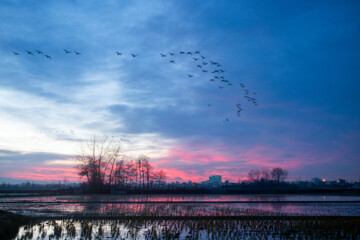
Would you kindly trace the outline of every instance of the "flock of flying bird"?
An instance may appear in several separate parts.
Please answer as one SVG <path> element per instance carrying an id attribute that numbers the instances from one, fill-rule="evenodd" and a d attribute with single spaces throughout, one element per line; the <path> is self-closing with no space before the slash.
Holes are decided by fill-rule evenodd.
<path id="1" fill-rule="evenodd" d="M 52 57 L 50 55 L 46 54 L 39 50 L 32 51 L 26 50 L 26 54 L 30 55 L 35 56 L 34 51 L 37 55 L 41 55 L 47 58 L 48 59 L 52 59 Z M 64 49 L 65 54 L 71 54 L 73 52 L 71 51 Z M 22 54 L 19 53 L 14 51 L 13 51 L 12 53 L 17 56 Z M 80 55 L 81 53 L 76 51 L 72 51 L 77 55 Z"/>
<path id="2" fill-rule="evenodd" d="M 233 83 L 226 79 L 224 75 L 225 71 L 221 68 L 222 66 L 220 63 L 209 60 L 198 51 L 190 52 L 180 51 L 178 54 L 170 52 L 168 54 L 162 53 L 159 55 L 163 58 L 166 58 L 168 56 L 172 59 L 168 62 L 175 65 L 174 55 L 180 55 L 189 56 L 193 59 L 196 69 L 197 69 L 204 74 L 211 74 L 209 81 L 212 82 L 218 82 L 218 87 L 220 90 L 227 86 L 233 86 Z M 256 100 L 252 95 L 250 97 L 250 91 L 245 87 L 244 83 L 240 83 L 240 87 L 244 90 L 244 97 L 247 101 L 252 102 L 255 106 L 259 106 Z M 243 109 L 240 102 L 236 106 L 236 113 L 239 118 Z M 189 78 L 193 78 L 195 74 L 187 74 Z M 229 122 L 229 118 L 225 118 L 227 119 L 223 120 L 224 123 Z M 253 95 L 256 95 L 256 92 L 252 92 Z M 209 107 L 212 107 L 212 104 L 208 104 Z"/>
<path id="3" fill-rule="evenodd" d="M 187 56 L 191 57 L 196 67 L 201 73 L 206 74 L 211 74 L 209 81 L 214 83 L 218 81 L 218 87 L 221 91 L 226 86 L 233 86 L 233 83 L 226 79 L 224 75 L 225 71 L 221 68 L 222 66 L 220 63 L 209 60 L 198 51 L 179 51 L 179 53 L 167 52 L 169 53 L 160 53 L 160 57 L 165 58 L 170 57 L 169 64 L 175 64 L 175 56 Z M 252 103 L 255 106 L 259 106 L 255 98 L 254 99 L 255 92 L 251 92 L 245 87 L 244 83 L 239 83 L 240 88 L 244 89 L 244 97 L 247 101 Z M 26 54 L 34 56 L 37 55 L 41 55 L 45 57 L 49 60 L 53 58 L 50 55 L 46 54 L 39 50 L 32 51 L 26 50 Z M 236 116 L 240 117 L 243 110 L 241 103 L 237 103 L 236 106 Z M 80 55 L 81 53 L 77 51 L 71 51 L 64 48 L 64 54 L 71 54 Z M 114 52 L 118 56 L 123 56 L 126 55 L 118 51 Z M 133 53 L 128 54 L 135 59 L 138 55 Z M 186 75 L 190 78 L 194 78 L 194 74 L 188 74 Z M 13 54 L 17 56 L 22 54 L 17 52 L 13 51 Z M 229 122 L 229 117 L 223 120 L 224 123 Z M 212 107 L 212 105 L 208 103 L 208 107 Z"/>

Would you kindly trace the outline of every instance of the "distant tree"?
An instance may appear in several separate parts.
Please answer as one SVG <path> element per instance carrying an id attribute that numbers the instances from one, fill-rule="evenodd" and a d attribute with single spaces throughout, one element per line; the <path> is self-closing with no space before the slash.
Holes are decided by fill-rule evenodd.
<path id="1" fill-rule="evenodd" d="M 248 178 L 250 182 L 258 182 L 260 181 L 261 171 L 257 169 L 253 170 L 250 170 L 248 173 Z"/>
<path id="2" fill-rule="evenodd" d="M 271 173 L 270 169 L 266 168 L 262 168 L 264 169 L 261 169 L 261 181 L 267 182 L 271 180 Z"/>
<path id="3" fill-rule="evenodd" d="M 158 185 L 159 187 L 161 183 L 161 182 L 166 180 L 167 178 L 166 173 L 162 170 L 158 170 L 160 171 L 156 172 L 155 178 L 156 178 Z"/>
<path id="4" fill-rule="evenodd" d="M 107 184 L 111 185 L 113 183 L 114 179 L 116 163 L 121 156 L 121 148 L 120 144 L 114 141 L 114 139 L 106 136 L 102 137 L 94 137 L 90 140 L 82 143 L 81 144 L 80 150 L 76 157 L 78 164 L 76 167 L 79 169 L 79 173 L 80 177 L 86 177 L 87 183 L 92 193 L 100 193 L 104 185 Z"/>
<path id="5" fill-rule="evenodd" d="M 288 171 L 282 168 L 278 167 L 271 169 L 271 176 L 274 181 L 280 182 L 284 181 L 287 177 L 288 175 Z"/>

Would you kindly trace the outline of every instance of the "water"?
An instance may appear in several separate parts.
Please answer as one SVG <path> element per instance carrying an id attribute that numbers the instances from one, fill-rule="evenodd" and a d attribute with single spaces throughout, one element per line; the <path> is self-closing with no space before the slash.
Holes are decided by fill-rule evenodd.
<path id="1" fill-rule="evenodd" d="M 92 216 L 96 215 L 103 216 L 290 216 L 304 215 L 307 216 L 360 216 L 360 201 L 360 196 L 312 195 L 171 195 L 124 195 L 120 196 L 112 195 L 70 195 L 68 196 L 36 197 L 27 197 L 5 198 L 0 199 L 0 209 L 22 214 L 26 215 L 49 216 Z M 359 202 L 346 202 L 348 201 L 359 201 Z"/>
<path id="2" fill-rule="evenodd" d="M 63 220 L 43 221 L 25 226 L 21 227 L 15 239 L 123 239 L 229 239 L 267 239 L 271 240 L 280 239 L 359 239 L 359 220 L 329 219 L 315 220 L 311 219 L 297 220 L 281 219 L 273 220 L 269 219 L 267 220 L 159 220 L 146 221 L 136 220 Z"/>

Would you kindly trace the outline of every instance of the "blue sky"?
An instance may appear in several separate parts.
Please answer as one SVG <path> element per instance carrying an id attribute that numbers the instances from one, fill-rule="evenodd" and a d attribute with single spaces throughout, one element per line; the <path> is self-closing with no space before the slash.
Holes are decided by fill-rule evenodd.
<path id="1" fill-rule="evenodd" d="M 122 142 L 126 156 L 132 158 L 142 153 L 149 155 L 157 168 L 162 168 L 179 180 L 205 180 L 210 174 L 220 174 L 231 180 L 245 177 L 250 169 L 281 166 L 289 170 L 291 179 L 318 177 L 333 179 L 341 177 L 350 180 L 358 180 L 360 175 L 359 127 L 360 26 L 359 3 L 352 1 L 107 1 L 1 1 L 0 6 L 0 117 L 0 147 L 1 177 L 42 179 L 46 175 L 72 176 L 73 158 L 80 140 L 96 135 L 118 136 L 129 140 Z M 234 85 L 219 90 L 220 80 L 210 81 L 216 68 L 226 70 L 222 75 Z M 258 107 L 247 101 L 240 83 L 244 83 L 251 96 L 257 99 Z M 199 54 L 190 55 L 178 53 L 200 50 L 205 59 L 201 59 Z M 242 107 L 241 117 L 236 116 L 236 106 L 239 102 Z M 39 50 L 51 56 L 51 61 L 34 50 Z M 201 61 L 208 62 L 201 69 L 195 66 Z M 221 63 L 219 68 L 210 64 L 209 60 Z M 65 54 L 64 49 L 71 50 L 72 54 Z M 123 56 L 116 56 L 116 51 L 122 52 Z M 35 56 L 27 54 L 26 50 L 32 51 Z M 13 51 L 22 54 L 15 57 Z M 170 58 L 169 51 L 176 54 Z M 74 50 L 82 53 L 75 56 Z M 133 59 L 131 53 L 139 55 Z M 164 59 L 160 53 L 168 54 Z"/>

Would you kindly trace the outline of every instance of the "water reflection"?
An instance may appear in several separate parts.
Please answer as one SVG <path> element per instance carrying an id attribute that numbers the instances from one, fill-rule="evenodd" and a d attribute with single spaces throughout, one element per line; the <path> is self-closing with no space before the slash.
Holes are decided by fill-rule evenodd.
<path id="1" fill-rule="evenodd" d="M 22 204 L 18 203 L 6 204 L 0 204 L 0 209 L 26 215 L 51 216 L 72 216 L 83 215 L 116 216 L 242 216 L 246 215 L 253 216 L 280 216 L 296 215 L 317 216 L 360 216 L 360 203 L 305 203 L 210 203 L 183 203 L 179 202 L 175 203 L 94 203 L 86 202 L 84 203 L 60 203 L 56 204 L 40 203 L 32 203 Z"/>
<path id="2" fill-rule="evenodd" d="M 50 202 L 56 202 L 101 201 L 107 202 L 112 201 L 129 201 L 133 202 L 154 201 L 225 201 L 360 201 L 360 196 L 341 196 L 331 195 L 327 196 L 323 195 L 300 195 L 292 194 L 294 195 L 278 194 L 260 194 L 258 195 L 77 195 L 55 196 L 27 197 L 5 198 L 0 198 L 0 202 L 17 201 Z"/>
<path id="3" fill-rule="evenodd" d="M 307 219 L 298 220 L 280 219 L 274 220 L 270 218 L 263 220 L 150 220 L 75 220 L 71 219 L 67 220 L 45 221 L 27 225 L 20 228 L 16 239 L 341 239 L 357 239 L 360 237 L 359 232 L 359 224 L 358 220 L 346 219 L 341 218 L 337 219 Z M 311 225 L 312 228 L 305 227 Z"/>

